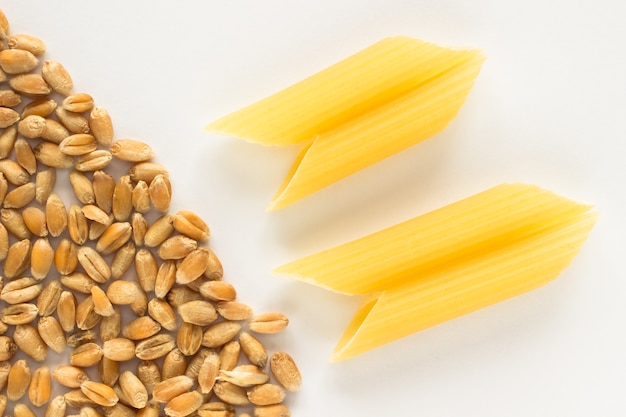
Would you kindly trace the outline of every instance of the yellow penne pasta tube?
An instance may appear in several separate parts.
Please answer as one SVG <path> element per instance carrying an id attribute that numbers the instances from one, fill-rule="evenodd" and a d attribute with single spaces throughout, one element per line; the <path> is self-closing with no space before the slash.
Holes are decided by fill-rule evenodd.
<path id="1" fill-rule="evenodd" d="M 391 284 L 415 280 L 426 270 L 435 269 L 467 257 L 475 256 L 528 235 L 579 216 L 591 209 L 588 205 L 577 203 L 534 185 L 516 183 L 503 184 L 397 225 L 331 249 L 296 260 L 275 269 L 275 274 L 284 275 L 339 292 L 349 294 L 364 294 L 385 289 Z"/>
<path id="2" fill-rule="evenodd" d="M 334 248 L 297 260 L 277 268 L 275 272 L 326 288 L 348 294 L 368 295 L 335 349 L 332 360 L 342 360 L 415 332 L 533 289 L 555 278 L 571 261 L 586 238 L 597 218 L 589 205 L 577 203 L 535 186 L 524 184 L 503 184 L 392 227 Z"/>
<path id="3" fill-rule="evenodd" d="M 207 130 L 237 137 L 267 145 L 285 145 L 298 143 L 309 140 L 371 110 L 394 100 L 440 74 L 466 61 L 468 57 L 480 53 L 476 50 L 446 48 L 409 37 L 399 36 L 385 39 L 281 91 L 209 124 Z"/>
<path id="4" fill-rule="evenodd" d="M 449 48 L 407 37 L 394 37 L 385 39 L 334 65 L 286 89 L 209 124 L 206 130 L 238 137 L 268 145 L 282 145 L 303 143 L 303 147 L 268 207 L 268 211 L 280 209 L 343 178 L 431 137 L 442 130 L 456 115 L 464 102 L 483 63 L 485 57 L 479 49 Z"/>
<path id="5" fill-rule="evenodd" d="M 591 230 L 597 218 L 596 213 L 589 213 L 571 220 L 565 225 L 557 226 L 527 238 L 512 245 L 425 275 L 415 282 L 406 283 L 372 295 L 363 303 L 337 345 L 331 357 L 331 361 L 344 360 L 405 336 L 537 288 L 556 278 L 572 261 Z"/>

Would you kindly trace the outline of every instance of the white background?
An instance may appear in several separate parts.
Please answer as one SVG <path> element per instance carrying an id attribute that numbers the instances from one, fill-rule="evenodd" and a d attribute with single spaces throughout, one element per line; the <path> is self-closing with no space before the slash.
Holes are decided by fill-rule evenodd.
<path id="1" fill-rule="evenodd" d="M 48 57 L 62 61 L 73 77 L 77 91 L 88 92 L 113 115 L 117 137 L 137 138 L 153 145 L 160 161 L 169 168 L 174 189 L 174 209 L 188 208 L 202 215 L 212 227 L 211 246 L 223 260 L 227 278 L 256 311 L 278 310 L 289 314 L 292 323 L 285 333 L 266 340 L 271 349 L 285 349 L 298 361 L 304 378 L 302 390 L 287 400 L 294 416 L 626 416 L 626 312 L 624 267 L 626 224 L 625 116 L 626 112 L 626 3 L 616 0 L 545 1 L 455 0 L 282 1 L 268 0 L 195 2 L 106 0 L 101 2 L 24 0 L 0 3 L 15 31 L 30 33 L 47 41 Z M 271 270 L 282 263 L 357 238 L 509 180 L 534 183 L 574 199 L 594 203 L 602 216 L 575 262 L 556 281 L 536 291 L 414 335 L 342 363 L 330 364 L 326 359 L 360 301 L 271 275 Z M 408 35 L 439 43 L 483 48 L 488 58 L 464 108 L 443 133 L 278 212 L 266 213 L 265 209 L 296 153 L 297 148 L 268 148 L 202 132 L 207 122 L 283 88 L 388 35 Z"/>

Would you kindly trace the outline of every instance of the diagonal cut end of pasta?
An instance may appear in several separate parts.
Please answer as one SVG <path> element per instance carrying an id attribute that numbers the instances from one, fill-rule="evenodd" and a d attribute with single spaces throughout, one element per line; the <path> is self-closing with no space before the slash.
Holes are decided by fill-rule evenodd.
<path id="1" fill-rule="evenodd" d="M 269 206 L 267 210 L 276 210 L 294 202 L 351 174 L 405 149 L 438 133 L 455 117 L 470 91 L 485 58 L 481 50 L 446 47 L 408 37 L 400 36 L 385 39 L 279 92 L 213 122 L 206 127 L 207 131 L 233 136 L 266 145 L 279 145 L 304 144 L 302 150 Z"/>
<path id="2" fill-rule="evenodd" d="M 503 184 L 424 215 L 349 243 L 295 261 L 277 268 L 274 272 L 347 294 L 368 294 L 337 345 L 330 360 L 337 361 L 349 358 L 413 333 L 534 289 L 556 278 L 571 262 L 590 232 L 598 217 L 591 206 L 572 201 L 535 186 L 523 184 Z"/>

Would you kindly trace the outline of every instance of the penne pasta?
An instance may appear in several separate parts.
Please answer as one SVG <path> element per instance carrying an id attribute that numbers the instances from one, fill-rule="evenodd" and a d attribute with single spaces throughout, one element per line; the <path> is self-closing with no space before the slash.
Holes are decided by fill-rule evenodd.
<path id="1" fill-rule="evenodd" d="M 430 137 L 442 130 L 456 115 L 470 90 L 484 60 L 483 54 L 478 49 L 459 49 L 447 48 L 407 37 L 395 37 L 385 39 L 334 65 L 286 89 L 209 124 L 206 130 L 242 138 L 266 145 L 285 145 L 303 143 L 303 148 L 269 206 L 270 210 L 282 208 L 349 175 Z"/>
<path id="2" fill-rule="evenodd" d="M 274 272 L 347 294 L 368 294 L 336 347 L 331 360 L 343 360 L 402 337 L 536 288 L 555 278 L 572 261 L 597 219 L 590 206 L 574 202 L 537 187 L 523 184 L 504 184 L 395 226 L 335 248 L 278 267 Z"/>

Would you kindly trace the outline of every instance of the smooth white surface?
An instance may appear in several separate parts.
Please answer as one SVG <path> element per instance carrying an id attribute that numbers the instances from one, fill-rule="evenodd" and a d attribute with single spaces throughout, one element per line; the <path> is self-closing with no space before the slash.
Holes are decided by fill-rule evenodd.
<path id="1" fill-rule="evenodd" d="M 1 3 L 14 31 L 43 37 L 49 47 L 46 57 L 61 60 L 72 74 L 77 91 L 88 92 L 113 115 L 117 136 L 146 140 L 156 149 L 158 160 L 170 169 L 174 192 L 174 209 L 188 208 L 202 215 L 212 226 L 211 246 L 224 262 L 226 278 L 237 287 L 241 298 L 257 311 L 278 310 L 290 315 L 291 325 L 286 333 L 267 339 L 270 349 L 288 350 L 300 365 L 304 380 L 302 390 L 287 399 L 293 416 L 626 416 L 626 324 L 624 261 L 626 228 L 625 116 L 626 112 L 625 3 L 617 0 L 586 1 L 411 0 L 166 2 L 109 0 L 105 2 L 28 0 Z M 420 333 L 340 364 L 329 364 L 326 359 L 360 301 L 271 275 L 271 269 L 285 262 L 339 244 L 402 221 L 505 181 L 527 181 L 596 205 L 602 217 L 573 265 L 556 281 L 539 290 Z M 281 211 L 266 214 L 264 210 L 295 155 L 297 148 L 268 148 L 203 133 L 204 124 L 311 74 L 388 35 L 404 34 L 446 44 L 482 47 L 489 57 L 459 117 L 441 134 Z"/>

